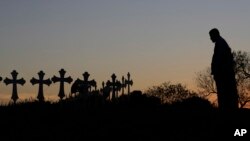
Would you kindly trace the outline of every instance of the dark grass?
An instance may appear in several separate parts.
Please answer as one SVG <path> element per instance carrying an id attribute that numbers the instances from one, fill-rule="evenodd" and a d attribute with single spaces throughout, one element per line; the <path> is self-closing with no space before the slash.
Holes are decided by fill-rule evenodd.
<path id="1" fill-rule="evenodd" d="M 15 105 L 0 106 L 0 126 L 1 130 L 0 134 L 2 138 L 9 140 L 101 140 L 107 140 L 111 139 L 118 140 L 178 140 L 197 139 L 201 140 L 214 139 L 218 140 L 218 137 L 237 139 L 243 138 L 233 136 L 236 128 L 246 128 L 250 132 L 250 113 L 249 109 L 242 109 L 232 112 L 222 112 L 211 105 L 208 101 L 198 97 L 194 97 L 181 101 L 170 104 L 160 104 L 160 100 L 156 98 L 138 94 L 134 94 L 129 97 L 124 95 L 113 102 L 103 100 L 101 96 L 93 95 L 87 98 L 85 97 L 69 98 L 59 102 L 43 102 L 33 101 L 20 103 Z"/>

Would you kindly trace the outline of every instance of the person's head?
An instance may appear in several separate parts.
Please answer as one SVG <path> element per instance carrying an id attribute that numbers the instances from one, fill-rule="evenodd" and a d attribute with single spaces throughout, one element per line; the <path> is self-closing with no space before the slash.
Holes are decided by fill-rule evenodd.
<path id="1" fill-rule="evenodd" d="M 220 38 L 220 34 L 218 29 L 216 28 L 214 28 L 209 31 L 210 39 L 213 41 L 211 42 L 215 42 Z"/>

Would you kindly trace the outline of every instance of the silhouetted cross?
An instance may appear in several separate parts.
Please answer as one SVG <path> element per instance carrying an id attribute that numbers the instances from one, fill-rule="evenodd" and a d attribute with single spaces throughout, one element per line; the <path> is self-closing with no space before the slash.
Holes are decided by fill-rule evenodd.
<path id="1" fill-rule="evenodd" d="M 119 90 L 120 82 L 118 81 L 116 81 L 116 75 L 113 73 L 111 77 L 112 78 L 112 82 L 108 81 L 106 85 L 107 85 L 107 86 L 112 88 L 112 100 L 116 99 L 115 98 L 116 92 L 117 91 Z"/>
<path id="2" fill-rule="evenodd" d="M 95 89 L 96 92 L 97 90 L 97 84 L 95 80 L 93 78 L 93 82 L 92 83 Z"/>
<path id="3" fill-rule="evenodd" d="M 110 80 L 109 79 L 106 83 L 106 84 L 105 88 L 109 89 L 109 95 L 108 93 L 109 100 L 111 100 L 110 91 L 111 93 L 111 88 L 112 88 Z"/>
<path id="4" fill-rule="evenodd" d="M 95 80 L 94 79 L 90 81 L 89 82 L 89 90 L 91 93 L 91 86 L 94 87 L 95 92 L 97 89 L 97 85 Z"/>
<path id="5" fill-rule="evenodd" d="M 101 90 L 103 93 L 103 91 L 105 87 L 105 82 L 103 80 L 102 84 L 102 88 Z"/>
<path id="6" fill-rule="evenodd" d="M 88 80 L 90 75 L 88 72 L 86 72 L 83 74 L 84 80 L 83 81 L 81 80 L 84 90 L 84 92 L 89 93 L 87 92 L 91 91 L 91 85 L 93 88 L 94 86 L 96 90 L 96 81 L 94 79 L 90 81 Z"/>
<path id="7" fill-rule="evenodd" d="M 102 85 L 102 89 L 101 89 L 104 99 L 108 98 L 108 96 L 110 101 L 110 90 L 111 90 L 109 86 L 107 85 L 111 83 L 110 82 L 109 79 L 106 83 L 106 87 L 105 84 L 105 83 L 103 80 Z"/>
<path id="8" fill-rule="evenodd" d="M 133 84 L 133 82 L 134 81 L 130 80 L 130 73 L 128 71 L 127 77 L 128 77 L 126 81 L 125 79 L 125 84 L 128 85 L 128 96 L 130 93 L 130 86 L 134 85 Z"/>
<path id="9" fill-rule="evenodd" d="M 126 87 L 125 79 L 123 75 L 122 77 L 122 81 L 121 85 L 122 91 L 122 95 L 124 95 L 124 90 Z"/>
<path id="10" fill-rule="evenodd" d="M 116 97 L 118 97 L 118 92 L 121 90 L 122 86 L 121 88 L 122 85 L 120 81 L 116 80 L 116 85 L 115 89 L 116 93 Z"/>
<path id="11" fill-rule="evenodd" d="M 23 78 L 19 79 L 17 79 L 18 72 L 17 74 L 16 70 L 13 70 L 11 73 L 13 79 L 12 80 L 6 77 L 4 81 L 4 82 L 6 85 L 11 84 L 13 84 L 12 96 L 11 98 L 14 102 L 15 104 L 16 102 L 19 97 L 18 98 L 17 88 L 17 84 L 25 85 L 23 84 L 25 84 L 25 80 Z"/>
<path id="12" fill-rule="evenodd" d="M 62 69 L 59 71 L 60 77 L 53 76 L 52 79 L 53 83 L 60 82 L 60 87 L 58 96 L 59 96 L 61 100 L 65 97 L 64 86 L 64 82 L 71 83 L 73 80 L 70 76 L 66 78 L 64 77 L 66 72 L 64 69 Z"/>
<path id="13" fill-rule="evenodd" d="M 45 74 L 43 71 L 41 71 L 38 73 L 39 79 L 35 79 L 34 76 L 30 81 L 32 85 L 39 84 L 39 89 L 37 98 L 40 102 L 44 101 L 43 86 L 43 84 L 45 84 L 49 86 L 51 83 L 50 79 L 45 80 L 43 79 Z"/>

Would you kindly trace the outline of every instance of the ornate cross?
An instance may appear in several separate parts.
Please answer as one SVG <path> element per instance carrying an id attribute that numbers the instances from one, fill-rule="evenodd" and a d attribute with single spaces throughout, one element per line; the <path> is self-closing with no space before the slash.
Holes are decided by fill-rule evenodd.
<path id="1" fill-rule="evenodd" d="M 124 76 L 122 76 L 122 81 L 121 85 L 122 91 L 122 95 L 124 95 L 124 88 L 126 88 L 126 85 Z"/>
<path id="2" fill-rule="evenodd" d="M 51 83 L 50 79 L 44 80 L 44 75 L 46 74 L 42 71 L 41 71 L 38 73 L 39 79 L 35 79 L 34 76 L 30 81 L 32 85 L 39 84 L 39 89 L 37 98 L 40 102 L 44 101 L 43 86 L 43 84 L 45 84 L 49 86 Z"/>
<path id="3" fill-rule="evenodd" d="M 116 85 L 115 89 L 116 93 L 116 99 L 118 96 L 118 92 L 121 90 L 122 86 L 121 88 L 122 85 L 120 81 L 116 80 Z"/>
<path id="4" fill-rule="evenodd" d="M 97 84 L 94 78 L 93 80 L 89 81 L 89 90 L 91 93 L 92 89 L 91 91 L 91 86 L 94 87 L 95 92 L 97 89 Z"/>
<path id="5" fill-rule="evenodd" d="M 58 96 L 60 97 L 60 101 L 61 100 L 65 97 L 64 86 L 64 82 L 71 83 L 73 80 L 70 76 L 65 78 L 65 73 L 67 72 L 63 69 L 62 69 L 59 71 L 60 77 L 53 76 L 51 80 L 54 82 L 52 83 L 60 82 L 60 87 Z"/>
<path id="6" fill-rule="evenodd" d="M 128 95 L 130 95 L 130 86 L 134 85 L 133 84 L 133 82 L 130 78 L 130 73 L 128 72 L 127 76 L 127 80 L 125 80 L 125 83 L 128 87 Z"/>
<path id="7" fill-rule="evenodd" d="M 105 83 L 103 80 L 102 85 L 101 92 L 102 92 L 104 99 L 108 98 L 108 96 L 110 101 L 110 87 L 107 85 L 110 83 L 109 79 L 106 83 L 106 87 L 105 84 Z"/>
<path id="8" fill-rule="evenodd" d="M 113 73 L 111 77 L 112 78 L 112 82 L 108 81 L 106 85 L 107 85 L 107 86 L 112 88 L 112 100 L 114 100 L 116 95 L 116 91 L 120 90 L 119 89 L 120 83 L 119 81 L 116 81 L 116 75 Z"/>
<path id="9" fill-rule="evenodd" d="M 83 76 L 84 80 L 81 80 L 83 91 L 85 93 L 87 93 L 91 91 L 91 87 L 95 87 L 96 90 L 96 81 L 94 79 L 89 81 L 89 79 L 88 81 L 90 74 L 88 72 L 84 72 L 86 73 L 83 73 Z"/>
<path id="10" fill-rule="evenodd" d="M 4 81 L 4 82 L 6 85 L 11 84 L 13 84 L 12 96 L 11 98 L 14 102 L 15 104 L 16 102 L 19 97 L 18 98 L 17 88 L 17 84 L 19 84 L 24 85 L 26 81 L 22 78 L 21 79 L 17 79 L 18 72 L 17 74 L 16 70 L 13 70 L 11 73 L 13 79 L 12 80 L 6 77 Z"/>
<path id="11" fill-rule="evenodd" d="M 110 101 L 111 99 L 110 93 L 112 88 L 110 80 L 109 79 L 106 83 L 106 84 L 105 88 L 108 89 L 109 89 L 109 93 L 107 95 L 109 98 Z"/>

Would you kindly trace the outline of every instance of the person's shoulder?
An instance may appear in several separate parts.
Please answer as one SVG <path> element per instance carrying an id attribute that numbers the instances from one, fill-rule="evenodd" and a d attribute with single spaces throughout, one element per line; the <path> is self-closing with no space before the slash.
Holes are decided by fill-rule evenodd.
<path id="1" fill-rule="evenodd" d="M 221 44 L 224 43 L 226 43 L 226 40 L 222 37 L 220 37 L 217 42 Z"/>
<path id="2" fill-rule="evenodd" d="M 229 46 L 225 39 L 221 37 L 216 43 L 218 46 L 225 48 L 229 48 Z"/>

